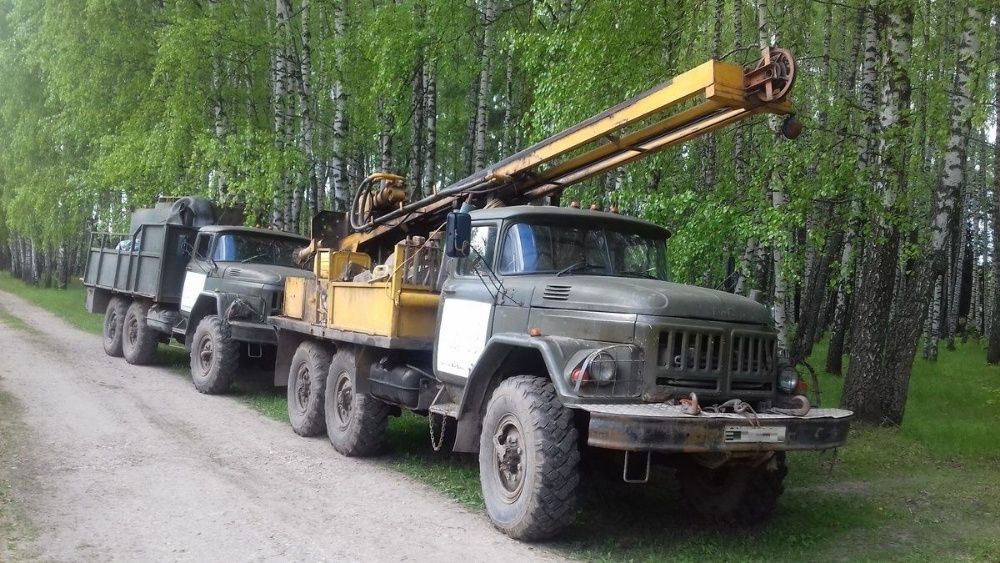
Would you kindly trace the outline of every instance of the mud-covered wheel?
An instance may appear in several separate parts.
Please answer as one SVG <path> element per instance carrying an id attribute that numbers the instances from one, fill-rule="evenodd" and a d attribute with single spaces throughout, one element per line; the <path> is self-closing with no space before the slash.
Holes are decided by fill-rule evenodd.
<path id="1" fill-rule="evenodd" d="M 677 476 L 686 506 L 705 520 L 722 525 L 751 525 L 759 523 L 769 518 L 776 508 L 778 499 L 783 491 L 783 481 L 788 472 L 784 452 L 777 452 L 767 461 L 755 466 L 736 463 L 730 463 L 714 469 L 707 468 L 692 462 L 686 462 L 677 468 Z"/>
<path id="2" fill-rule="evenodd" d="M 125 314 L 122 330 L 122 353 L 127 362 L 134 365 L 147 365 L 153 361 L 158 342 L 158 333 L 147 324 L 147 316 L 150 304 L 140 301 L 134 301 L 129 305 Z"/>
<path id="3" fill-rule="evenodd" d="M 372 455 L 380 451 L 384 443 L 390 406 L 366 394 L 361 394 L 354 391 L 353 378 L 356 365 L 354 353 L 349 347 L 342 347 L 332 358 L 326 383 L 324 408 L 327 434 L 332 445 L 341 454 L 351 457 L 363 457 Z"/>
<path id="4" fill-rule="evenodd" d="M 572 412 L 561 404 L 550 381 L 546 379 L 532 376 L 517 376 L 503 381 L 494 391 L 486 409 L 480 441 L 479 459 L 481 487 L 488 514 L 494 525 L 509 536 L 523 540 L 536 540 L 552 537 L 573 521 L 579 475 L 578 468 L 580 457 Z"/>
<path id="5" fill-rule="evenodd" d="M 124 323 L 129 304 L 127 299 L 115 296 L 110 299 L 107 306 L 104 320 L 103 333 L 103 347 L 107 355 L 115 357 L 123 357 L 123 341 Z"/>
<path id="6" fill-rule="evenodd" d="M 200 321 L 193 337 L 190 348 L 190 362 L 192 381 L 199 392 L 207 394 L 219 394 L 228 391 L 235 377 L 238 367 L 240 355 L 240 347 L 238 342 L 232 339 L 228 328 L 217 315 L 208 315 Z"/>
<path id="7" fill-rule="evenodd" d="M 287 410 L 293 430 L 299 435 L 309 437 L 319 435 L 326 431 L 326 424 L 324 410 L 326 380 L 329 372 L 331 356 L 326 347 L 315 341 L 304 341 L 297 349 L 292 359 L 289 374 L 287 392 Z"/>

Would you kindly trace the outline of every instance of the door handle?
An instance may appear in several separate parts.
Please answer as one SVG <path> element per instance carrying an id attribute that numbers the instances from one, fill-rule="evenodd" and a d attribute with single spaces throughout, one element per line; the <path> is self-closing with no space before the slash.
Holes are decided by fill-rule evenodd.
<path id="1" fill-rule="evenodd" d="M 456 293 L 456 290 L 454 289 L 444 289 L 444 287 L 441 291 L 441 293 L 450 295 Z"/>

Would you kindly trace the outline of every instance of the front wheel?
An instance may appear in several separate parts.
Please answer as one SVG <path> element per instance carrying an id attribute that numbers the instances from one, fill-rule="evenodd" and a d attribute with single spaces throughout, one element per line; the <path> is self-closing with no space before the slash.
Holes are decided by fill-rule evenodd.
<path id="1" fill-rule="evenodd" d="M 105 316 L 103 330 L 103 346 L 107 355 L 115 357 L 123 357 L 123 341 L 124 323 L 129 304 L 126 298 L 116 296 L 111 298 L 108 303 Z"/>
<path id="2" fill-rule="evenodd" d="M 152 363 L 158 343 L 158 333 L 147 324 L 147 316 L 150 305 L 141 301 L 134 301 L 128 308 L 124 317 L 122 337 L 122 353 L 127 362 L 134 365 L 146 365 Z"/>
<path id="3" fill-rule="evenodd" d="M 352 350 L 346 346 L 339 349 L 331 361 L 325 391 L 325 402 L 324 407 L 327 435 L 335 450 L 348 457 L 363 457 L 373 455 L 381 449 L 384 442 L 391 407 L 369 395 L 355 392 L 353 381 L 356 368 L 355 356 Z"/>
<path id="4" fill-rule="evenodd" d="M 757 465 L 731 463 L 712 469 L 688 461 L 677 468 L 677 476 L 685 503 L 688 508 L 706 520 L 722 525 L 753 525 L 766 520 L 777 507 L 777 501 L 783 491 L 783 481 L 788 472 L 784 452 L 777 452 L 768 460 Z"/>
<path id="5" fill-rule="evenodd" d="M 190 365 L 193 384 L 199 392 L 207 394 L 219 394 L 228 391 L 234 379 L 238 366 L 240 354 L 239 343 L 231 338 L 228 328 L 217 315 L 208 315 L 200 321 L 194 334 L 190 349 Z"/>
<path id="6" fill-rule="evenodd" d="M 537 540 L 554 536 L 573 520 L 579 476 L 578 469 L 580 458 L 572 412 L 561 404 L 550 381 L 540 377 L 518 376 L 503 381 L 491 395 L 484 418 L 479 451 L 480 481 L 488 515 L 496 527 L 513 538 L 524 540 Z"/>

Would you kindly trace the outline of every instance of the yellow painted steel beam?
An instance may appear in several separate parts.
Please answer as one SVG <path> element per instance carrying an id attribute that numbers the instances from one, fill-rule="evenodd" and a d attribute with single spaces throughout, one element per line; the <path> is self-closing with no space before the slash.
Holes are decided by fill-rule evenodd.
<path id="1" fill-rule="evenodd" d="M 419 232 L 440 223 L 459 198 L 485 193 L 509 205 L 522 203 L 553 193 L 573 184 L 760 113 L 786 114 L 792 112 L 787 97 L 794 79 L 794 64 L 788 51 L 772 49 L 753 70 L 735 64 L 711 60 L 501 161 L 443 189 L 436 195 L 375 218 L 369 229 L 354 233 L 340 241 L 340 249 L 356 250 L 373 244 L 382 237 L 403 229 Z M 777 56 L 784 67 L 773 66 Z M 774 78 L 786 70 L 784 77 Z M 569 156 L 563 163 L 557 160 Z"/>

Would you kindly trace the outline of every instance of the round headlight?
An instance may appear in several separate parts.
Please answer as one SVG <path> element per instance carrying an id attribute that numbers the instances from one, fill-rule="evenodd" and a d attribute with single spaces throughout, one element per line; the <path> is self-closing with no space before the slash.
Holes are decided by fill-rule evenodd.
<path id="1" fill-rule="evenodd" d="M 779 372 L 778 385 L 780 390 L 787 393 L 791 393 L 795 391 L 799 382 L 799 377 L 797 372 L 791 367 L 785 367 Z"/>
<path id="2" fill-rule="evenodd" d="M 593 357 L 588 367 L 588 371 L 593 379 L 600 384 L 607 383 L 613 380 L 616 374 L 617 368 L 616 362 L 612 356 L 605 352 L 600 352 Z"/>

